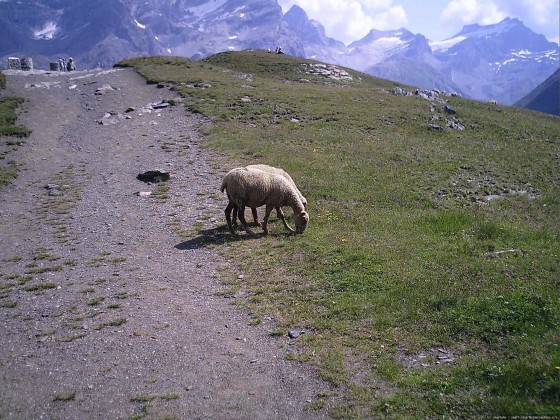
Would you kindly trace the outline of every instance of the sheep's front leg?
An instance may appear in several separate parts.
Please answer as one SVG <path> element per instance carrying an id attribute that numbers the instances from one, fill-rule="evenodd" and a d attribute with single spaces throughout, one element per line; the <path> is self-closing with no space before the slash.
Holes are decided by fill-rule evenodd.
<path id="1" fill-rule="evenodd" d="M 263 221 L 261 225 L 263 229 L 265 235 L 268 235 L 269 232 L 267 226 L 268 220 L 271 212 L 274 206 L 266 205 L 265 215 Z"/>
<path id="2" fill-rule="evenodd" d="M 293 233 L 294 231 L 287 223 L 283 212 L 281 208 L 282 207 L 276 207 L 276 210 L 278 218 L 282 221 L 286 229 Z"/>
<path id="3" fill-rule="evenodd" d="M 245 229 L 248 234 L 253 235 L 255 235 L 254 234 L 249 227 L 246 221 L 244 213 L 245 211 L 245 205 L 243 205 L 238 207 L 238 217 Z"/>

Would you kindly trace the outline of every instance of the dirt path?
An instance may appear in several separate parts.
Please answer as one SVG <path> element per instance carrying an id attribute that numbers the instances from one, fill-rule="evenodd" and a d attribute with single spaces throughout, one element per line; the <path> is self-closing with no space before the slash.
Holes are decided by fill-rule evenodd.
<path id="1" fill-rule="evenodd" d="M 144 417 L 149 418 L 292 419 L 321 417 L 324 413 L 304 410 L 326 387 L 309 368 L 285 360 L 291 339 L 269 337 L 272 325 L 250 326 L 250 318 L 232 304 L 235 298 L 221 296 L 216 271 L 229 262 L 194 238 L 201 228 L 220 234 L 225 200 L 219 193 L 220 179 L 227 168 L 220 168 L 199 146 L 198 117 L 188 114 L 181 105 L 152 110 L 147 104 L 178 97 L 170 89 L 148 85 L 131 69 L 53 74 L 9 74 L 7 95 L 27 98 L 19 122 L 33 130 L 31 138 L 8 157 L 19 163 L 23 169 L 13 184 L 0 192 L 0 418 L 49 418 L 98 419 Z M 155 169 L 170 171 L 172 179 L 163 185 L 148 185 L 136 179 L 138 173 Z M 98 122 L 108 112 L 115 114 L 103 125 Z M 110 84 L 102 95 L 95 90 Z M 134 192 L 153 192 L 148 198 Z"/>

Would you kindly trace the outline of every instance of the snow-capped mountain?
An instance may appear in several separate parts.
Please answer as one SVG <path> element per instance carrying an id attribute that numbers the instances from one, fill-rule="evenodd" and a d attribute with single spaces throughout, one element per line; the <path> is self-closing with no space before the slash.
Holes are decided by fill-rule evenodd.
<path id="1" fill-rule="evenodd" d="M 344 43 L 333 39 L 326 36 L 325 30 L 321 23 L 314 20 L 310 20 L 304 10 L 297 6 L 293 6 L 283 17 L 290 30 L 294 32 L 299 41 L 300 47 L 302 50 L 298 55 L 304 57 L 327 63 L 338 63 L 338 55 L 345 54 L 347 50 Z"/>
<path id="2" fill-rule="evenodd" d="M 274 48 L 278 45 L 286 45 L 285 51 L 294 55 L 303 55 L 298 40 L 283 21 L 282 11 L 276 0 L 215 0 L 209 1 L 197 0 L 160 0 L 148 2 L 133 0 L 134 7 L 133 14 L 138 25 L 150 31 L 167 54 L 199 59 L 218 52 L 240 50 L 249 48 L 262 49 Z"/>
<path id="3" fill-rule="evenodd" d="M 0 25 L 2 32 L 0 39 L 0 56 L 32 57 L 37 68 L 47 68 L 50 61 L 56 62 L 59 56 L 73 56 L 81 68 L 109 67 L 122 58 L 138 55 L 155 55 L 161 53 L 161 48 L 153 36 L 145 36 L 145 31 L 134 22 L 128 2 L 108 0 L 44 0 L 40 2 L 25 0 L 5 0 L 0 3 Z"/>
<path id="4" fill-rule="evenodd" d="M 435 56 L 446 73 L 466 96 L 479 99 L 497 99 L 501 102 L 511 104 L 539 85 L 559 67 L 559 49 L 556 43 L 548 42 L 544 36 L 535 34 L 518 20 L 508 18 L 497 24 L 488 26 L 470 25 L 466 26 L 455 36 L 443 42 L 431 44 Z"/>
<path id="5" fill-rule="evenodd" d="M 310 20 L 304 10 L 296 5 L 284 15 L 276 0 L 44 0 L 40 2 L 29 0 L 0 0 L 0 55 L 4 60 L 9 56 L 32 57 L 36 68 L 46 68 L 60 56 L 73 56 L 79 68 L 108 67 L 125 58 L 144 55 L 173 55 L 199 59 L 215 53 L 253 48 L 270 49 L 280 46 L 288 54 L 340 65 L 422 88 L 436 88 L 460 93 L 467 97 L 483 100 L 495 99 L 504 104 L 512 104 L 540 84 L 557 69 L 560 61 L 558 45 L 531 31 L 515 18 L 490 26 L 467 25 L 453 38 L 440 42 L 429 42 L 422 34 L 413 34 L 404 28 L 393 31 L 372 30 L 367 36 L 347 46 L 327 36 L 320 22 Z"/>
<path id="6" fill-rule="evenodd" d="M 466 97 L 482 100 L 495 100 L 504 104 L 512 104 L 541 83 L 558 68 L 560 61 L 560 51 L 557 44 L 549 41 L 542 35 L 535 34 L 518 20 L 508 18 L 497 24 L 485 26 L 467 25 L 456 36 L 441 42 L 430 42 L 421 34 L 413 34 L 404 28 L 393 31 L 372 31 L 362 39 L 345 47 L 327 45 L 317 46 L 317 42 L 309 42 L 310 37 L 301 37 L 306 56 L 356 69 L 380 77 L 427 89 L 433 88 L 459 93 Z"/>

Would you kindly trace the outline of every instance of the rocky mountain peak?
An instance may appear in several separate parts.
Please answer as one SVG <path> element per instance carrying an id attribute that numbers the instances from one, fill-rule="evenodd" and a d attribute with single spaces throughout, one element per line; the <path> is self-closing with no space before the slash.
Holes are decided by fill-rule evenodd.
<path id="1" fill-rule="evenodd" d="M 323 24 L 309 18 L 304 9 L 294 5 L 284 16 L 277 0 L 46 0 L 42 1 L 0 0 L 0 26 L 3 32 L 0 38 L 0 55 L 7 63 L 7 56 L 32 57 L 37 68 L 46 68 L 59 57 L 74 56 L 79 70 L 110 66 L 122 59 L 144 55 L 170 55 L 201 59 L 218 52 L 250 49 L 273 49 L 279 45 L 285 53 L 351 68 L 425 89 L 436 87 L 452 90 L 471 98 L 484 100 L 495 99 L 500 103 L 511 104 L 541 83 L 557 69 L 560 58 L 558 45 L 533 32 L 518 19 L 509 18 L 492 25 L 466 25 L 453 37 L 445 41 L 429 43 L 423 35 L 412 33 L 405 28 L 386 31 L 373 29 L 363 38 L 348 45 L 327 36 Z"/>

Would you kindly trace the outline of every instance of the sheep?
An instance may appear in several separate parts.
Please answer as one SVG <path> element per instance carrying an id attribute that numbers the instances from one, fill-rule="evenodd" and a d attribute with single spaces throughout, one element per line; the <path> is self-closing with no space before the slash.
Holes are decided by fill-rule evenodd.
<path id="1" fill-rule="evenodd" d="M 289 206 L 293 209 L 296 228 L 295 233 L 303 233 L 308 225 L 309 217 L 301 200 L 296 187 L 283 176 L 252 168 L 234 168 L 225 175 L 221 187 L 221 192 L 226 191 L 229 202 L 224 212 L 230 231 L 234 233 L 231 217 L 231 212 L 237 210 L 239 219 L 248 233 L 254 234 L 249 228 L 244 216 L 245 206 L 256 208 L 266 204 L 265 216 L 261 225 L 265 234 L 269 233 L 267 226 L 268 219 L 273 208 L 275 208 L 286 229 L 292 232 L 295 232 L 285 221 L 283 213 L 279 211 L 282 206 Z"/>
<path id="2" fill-rule="evenodd" d="M 296 190 L 306 210 L 307 210 L 307 202 L 306 198 L 302 195 L 292 178 L 286 171 L 281 168 L 277 168 L 269 165 L 261 164 L 255 164 L 246 166 L 246 168 L 251 169 L 258 169 L 269 173 L 281 175 L 285 177 L 293 186 Z M 258 219 L 257 209 L 253 207 L 251 209 L 255 225 L 262 226 Z M 280 220 L 284 221 L 284 215 L 281 208 L 276 208 L 277 216 Z M 237 209 L 234 209 L 232 218 L 232 222 L 235 226 L 237 223 Z"/>

